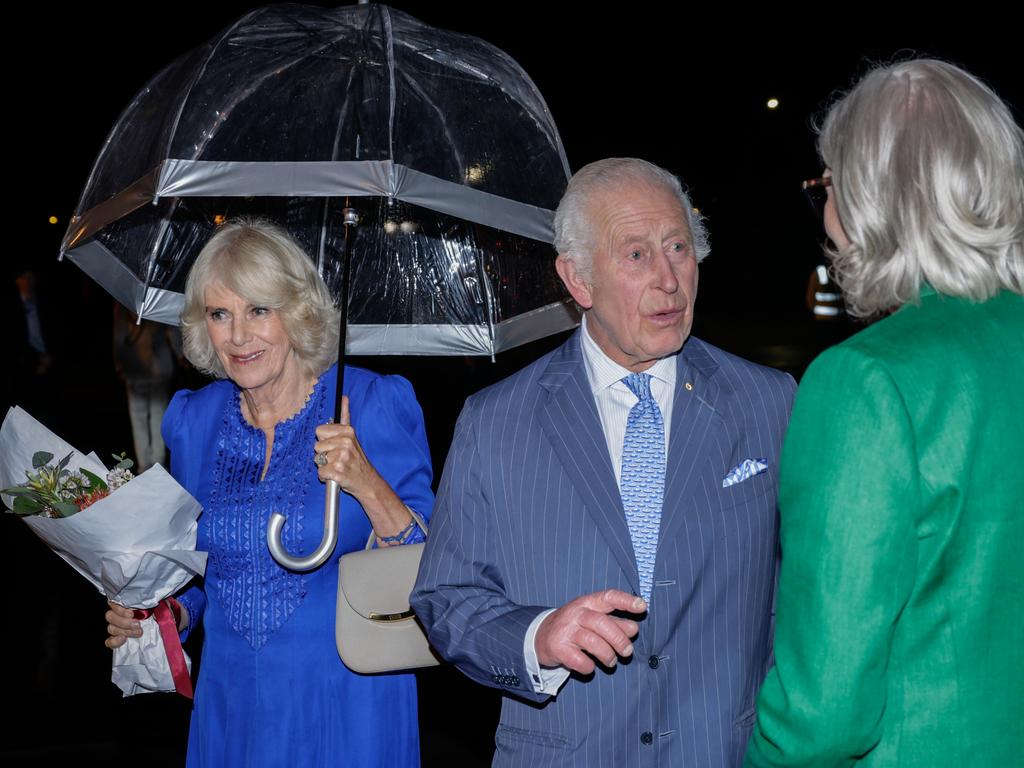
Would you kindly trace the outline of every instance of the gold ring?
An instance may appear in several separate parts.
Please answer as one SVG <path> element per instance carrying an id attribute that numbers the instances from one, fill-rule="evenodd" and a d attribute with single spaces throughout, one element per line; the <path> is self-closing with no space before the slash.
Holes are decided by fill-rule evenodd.
<path id="1" fill-rule="evenodd" d="M 315 462 L 318 466 L 322 467 L 327 465 L 328 463 L 327 451 L 323 451 L 321 452 L 317 452 L 315 458 Z"/>

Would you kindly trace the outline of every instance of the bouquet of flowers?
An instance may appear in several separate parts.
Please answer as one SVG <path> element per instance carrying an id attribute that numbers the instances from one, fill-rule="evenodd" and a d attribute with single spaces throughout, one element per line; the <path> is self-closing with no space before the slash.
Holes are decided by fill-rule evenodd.
<path id="1" fill-rule="evenodd" d="M 69 517 L 105 497 L 135 477 L 130 471 L 134 463 L 123 455 L 114 457 L 118 462 L 114 469 L 106 473 L 106 481 L 83 466 L 72 472 L 67 467 L 74 452 L 70 453 L 52 467 L 53 454 L 45 451 L 38 451 L 32 455 L 32 471 L 24 472 L 29 481 L 17 486 L 0 490 L 0 494 L 14 496 L 13 512 L 18 515 L 38 515 L 48 518 Z"/>
<path id="2" fill-rule="evenodd" d="M 176 631 L 166 618 L 170 612 L 161 601 L 205 571 L 206 553 L 195 551 L 197 522 L 202 507 L 158 464 L 135 478 L 123 456 L 110 472 L 94 455 L 84 455 L 48 430 L 18 406 L 9 410 L 0 431 L 0 494 L 8 508 L 23 519 L 41 539 L 110 600 L 147 613 L 153 608 L 163 624 L 162 628 L 151 616 L 142 621 L 143 637 L 130 639 L 114 652 L 112 679 L 126 695 L 157 690 L 176 690 L 190 696 L 189 659 L 181 649 Z"/>

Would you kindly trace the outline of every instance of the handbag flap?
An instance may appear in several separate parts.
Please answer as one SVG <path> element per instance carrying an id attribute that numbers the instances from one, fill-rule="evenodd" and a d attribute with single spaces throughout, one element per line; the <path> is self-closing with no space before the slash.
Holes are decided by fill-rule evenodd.
<path id="1" fill-rule="evenodd" d="M 352 552 L 341 557 L 339 561 L 339 593 L 356 613 L 366 618 L 376 615 L 394 616 L 410 611 L 409 596 L 414 585 L 424 544 L 412 544 Z"/>

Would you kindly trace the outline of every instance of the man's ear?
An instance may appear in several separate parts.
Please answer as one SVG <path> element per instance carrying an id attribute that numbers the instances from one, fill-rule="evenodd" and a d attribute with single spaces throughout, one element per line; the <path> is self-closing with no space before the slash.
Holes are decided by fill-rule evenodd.
<path id="1" fill-rule="evenodd" d="M 575 260 L 565 254 L 558 254 L 555 265 L 557 273 L 575 301 L 584 310 L 589 309 L 593 304 L 590 284 L 580 272 Z"/>

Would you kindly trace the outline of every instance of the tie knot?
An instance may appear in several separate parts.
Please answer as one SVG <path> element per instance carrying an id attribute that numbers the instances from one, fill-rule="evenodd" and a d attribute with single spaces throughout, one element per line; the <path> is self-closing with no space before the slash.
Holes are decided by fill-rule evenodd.
<path id="1" fill-rule="evenodd" d="M 650 387 L 651 375 L 646 373 L 632 373 L 621 380 L 633 393 L 637 398 L 641 402 L 653 400 Z"/>

